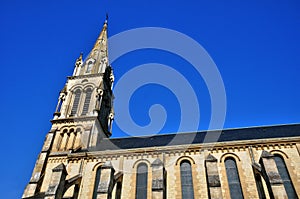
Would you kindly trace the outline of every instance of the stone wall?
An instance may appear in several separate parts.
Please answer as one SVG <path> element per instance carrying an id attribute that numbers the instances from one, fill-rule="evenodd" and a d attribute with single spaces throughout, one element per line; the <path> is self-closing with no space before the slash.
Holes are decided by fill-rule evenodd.
<path id="1" fill-rule="evenodd" d="M 259 198 L 254 175 L 253 165 L 261 166 L 262 162 L 263 151 L 267 151 L 270 154 L 278 154 L 282 156 L 284 160 L 296 192 L 300 197 L 300 169 L 299 142 L 299 138 L 294 139 L 272 139 L 257 141 L 242 141 L 236 142 L 218 143 L 211 145 L 170 146 L 138 149 L 76 153 L 67 152 L 63 153 L 52 152 L 49 156 L 43 182 L 40 191 L 45 193 L 49 190 L 49 186 L 53 186 L 53 169 L 62 163 L 65 165 L 67 174 L 65 181 L 79 174 L 83 177 L 77 194 L 79 198 L 93 198 L 93 195 L 97 168 L 102 166 L 109 161 L 114 172 L 109 171 L 105 179 L 107 184 L 112 183 L 111 188 L 106 190 L 114 193 L 103 195 L 104 198 L 110 198 L 115 195 L 114 183 L 116 182 L 115 176 L 122 176 L 122 183 L 121 198 L 128 199 L 134 199 L 136 192 L 136 177 L 137 165 L 142 162 L 148 164 L 148 177 L 147 198 L 159 199 L 158 198 L 178 199 L 182 198 L 181 194 L 180 162 L 186 160 L 191 163 L 194 193 L 194 198 L 214 198 L 230 198 L 230 192 L 228 184 L 226 170 L 224 162 L 226 158 L 231 157 L 236 161 L 241 186 L 244 198 Z M 284 187 L 279 188 L 278 184 L 272 188 L 272 194 L 277 198 L 285 198 Z M 264 163 L 267 171 L 276 171 L 276 165 L 268 160 Z M 71 197 L 76 195 L 74 186 L 64 191 L 65 197 Z M 271 198 L 268 189 L 268 182 L 263 179 L 263 185 L 266 197 Z M 162 186 L 158 185 L 159 180 L 164 183 Z M 161 165 L 153 165 L 161 160 Z M 208 161 L 213 157 L 213 161 Z M 160 187 L 158 190 L 154 187 Z"/>

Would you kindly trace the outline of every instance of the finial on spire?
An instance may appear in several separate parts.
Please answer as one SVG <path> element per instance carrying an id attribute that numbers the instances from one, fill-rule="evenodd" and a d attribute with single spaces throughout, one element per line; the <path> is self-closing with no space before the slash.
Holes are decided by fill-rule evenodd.
<path id="1" fill-rule="evenodd" d="M 106 24 L 108 23 L 108 13 L 106 13 L 105 25 Z"/>

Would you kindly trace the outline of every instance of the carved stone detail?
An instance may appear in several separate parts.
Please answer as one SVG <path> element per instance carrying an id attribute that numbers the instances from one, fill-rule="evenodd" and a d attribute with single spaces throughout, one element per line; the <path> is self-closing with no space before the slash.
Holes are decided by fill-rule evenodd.
<path id="1" fill-rule="evenodd" d="M 209 175 L 208 178 L 208 183 L 209 187 L 220 187 L 221 186 L 220 179 L 218 175 Z"/>
<path id="2" fill-rule="evenodd" d="M 267 174 L 269 178 L 270 183 L 273 184 L 282 184 L 283 182 L 279 174 L 280 173 L 274 172 L 268 172 Z"/>
<path id="3" fill-rule="evenodd" d="M 152 190 L 163 190 L 164 188 L 164 183 L 163 179 L 153 179 L 152 182 Z"/>

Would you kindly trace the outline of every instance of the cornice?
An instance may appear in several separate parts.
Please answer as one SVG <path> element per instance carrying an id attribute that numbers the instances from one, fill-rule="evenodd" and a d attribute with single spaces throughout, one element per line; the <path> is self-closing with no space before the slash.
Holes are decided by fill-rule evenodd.
<path id="1" fill-rule="evenodd" d="M 256 140 L 233 141 L 229 142 L 210 143 L 202 144 L 179 145 L 173 146 L 149 147 L 145 148 L 123 149 L 116 150 L 96 151 L 89 151 L 72 153 L 64 152 L 52 152 L 49 157 L 59 157 L 63 156 L 69 160 L 81 158 L 88 159 L 116 159 L 121 156 L 132 158 L 136 156 L 156 156 L 163 153 L 170 155 L 183 154 L 199 154 L 206 150 L 212 151 L 214 153 L 226 152 L 231 151 L 243 151 L 247 150 L 251 146 L 258 150 L 262 150 L 265 148 L 269 149 L 282 148 L 290 148 L 300 142 L 300 137 L 289 137 L 285 138 L 276 138 Z"/>
<path id="2" fill-rule="evenodd" d="M 82 116 L 78 117 L 71 117 L 65 118 L 55 119 L 51 120 L 52 125 L 53 124 L 68 123 L 80 122 L 87 121 L 91 121 L 99 119 L 96 117 L 98 116 Z"/>
<path id="3" fill-rule="evenodd" d="M 95 77 L 99 77 L 103 76 L 103 73 L 97 73 L 95 74 L 82 75 L 76 76 L 69 76 L 66 78 L 71 79 L 81 79 Z"/>

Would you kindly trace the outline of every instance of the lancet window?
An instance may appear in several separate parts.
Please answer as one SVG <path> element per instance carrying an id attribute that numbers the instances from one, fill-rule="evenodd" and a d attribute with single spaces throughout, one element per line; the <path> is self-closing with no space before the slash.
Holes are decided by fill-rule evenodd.
<path id="1" fill-rule="evenodd" d="M 136 185 L 136 199 L 147 199 L 147 191 L 148 173 L 148 168 L 147 164 L 143 163 L 140 163 L 137 168 Z"/>
<path id="2" fill-rule="evenodd" d="M 81 93 L 81 90 L 79 89 L 78 88 L 75 92 L 75 94 L 72 108 L 71 113 L 72 117 L 73 116 L 77 113 L 79 105 Z"/>
<path id="3" fill-rule="evenodd" d="M 185 160 L 181 162 L 180 167 L 181 185 L 182 194 L 182 198 L 187 199 L 194 199 L 193 181 L 192 178 L 192 171 L 190 162 L 186 160 Z"/>
<path id="4" fill-rule="evenodd" d="M 82 115 L 86 115 L 88 112 L 91 99 L 92 91 L 91 87 L 90 89 L 89 87 L 86 91 L 85 99 L 83 108 L 82 113 Z"/>
<path id="5" fill-rule="evenodd" d="M 283 159 L 280 155 L 274 155 L 274 159 L 279 173 L 284 185 L 284 187 L 287 193 L 289 199 L 290 198 L 297 198 L 297 194 L 296 193 L 289 175 L 288 171 L 286 167 L 286 165 Z"/>
<path id="6" fill-rule="evenodd" d="M 225 160 L 225 164 L 227 177 L 230 193 L 231 199 L 243 199 L 243 197 L 242 190 L 238 173 L 238 170 L 237 165 L 234 159 L 232 158 L 228 158 Z"/>
<path id="7" fill-rule="evenodd" d="M 101 169 L 101 167 L 98 167 L 96 172 L 96 176 L 95 181 L 93 195 L 93 199 L 97 199 L 98 187 L 99 189 L 100 183 Z"/>

